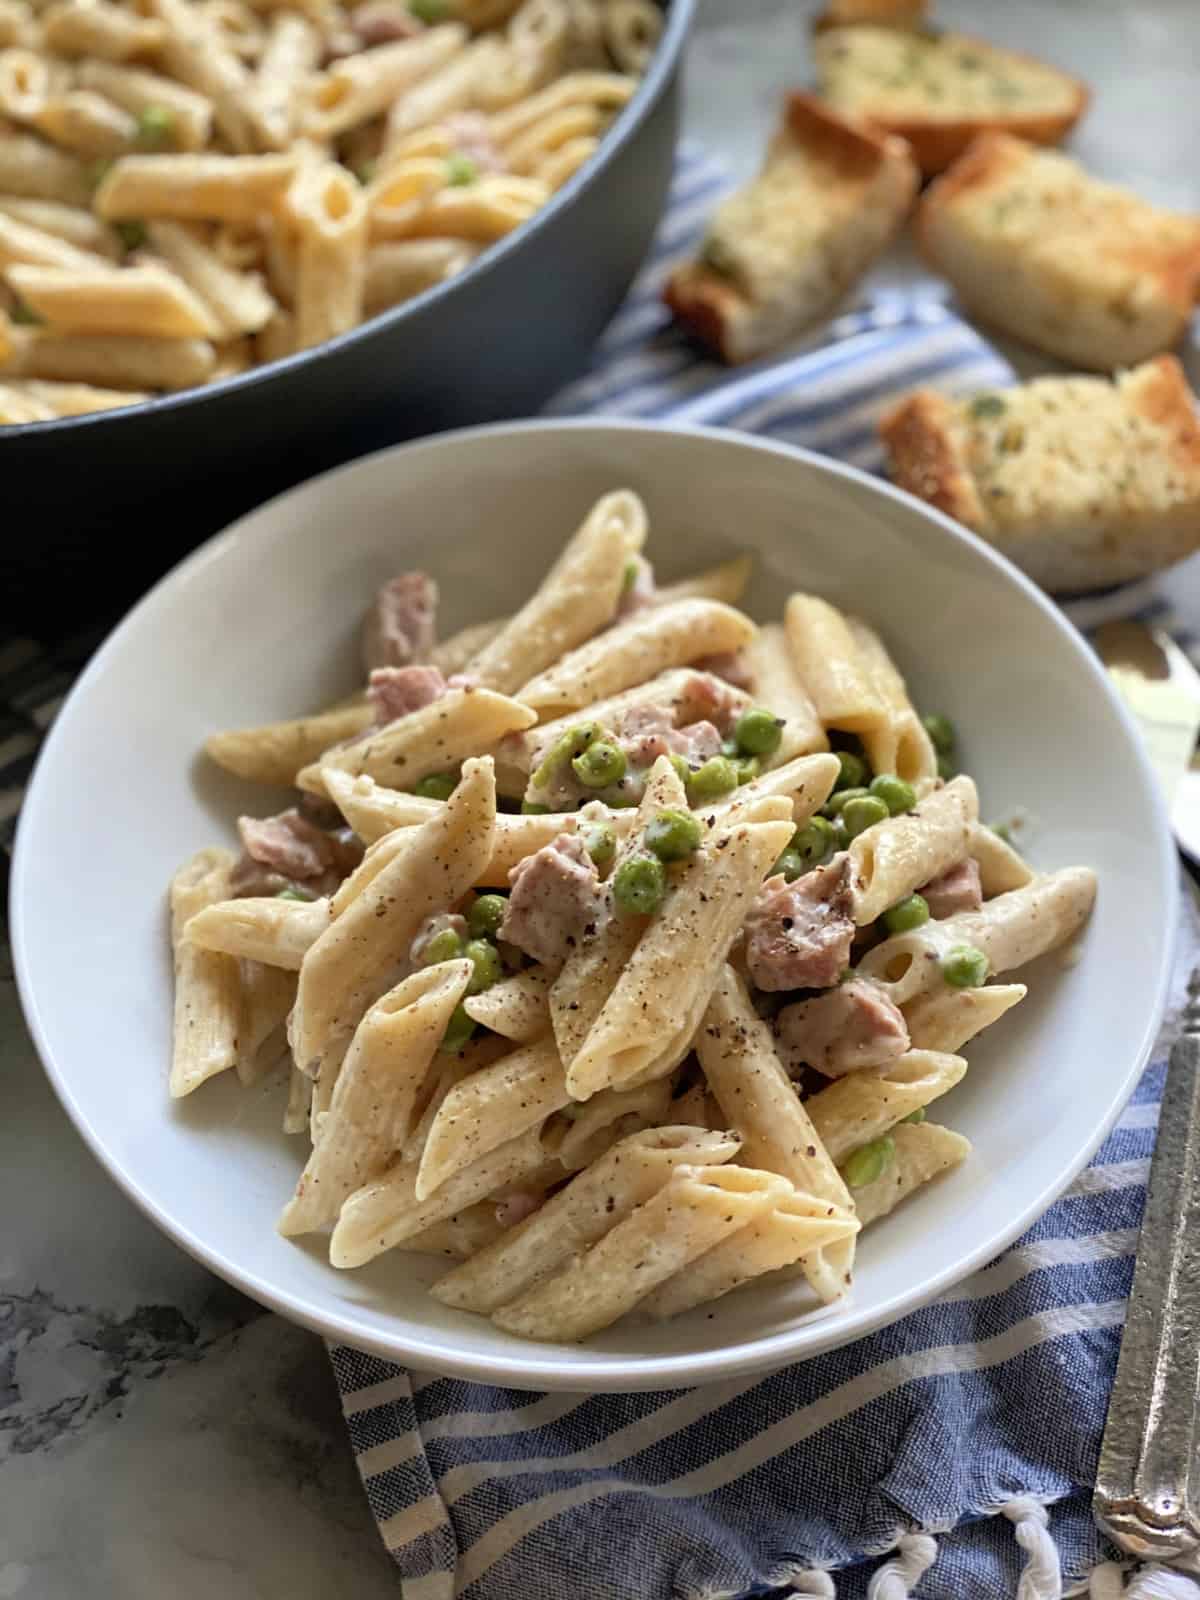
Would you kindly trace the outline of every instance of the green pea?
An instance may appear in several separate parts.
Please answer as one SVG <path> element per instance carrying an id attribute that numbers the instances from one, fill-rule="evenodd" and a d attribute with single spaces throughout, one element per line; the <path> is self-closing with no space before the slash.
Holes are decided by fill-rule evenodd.
<path id="1" fill-rule="evenodd" d="M 928 904 L 920 894 L 912 894 L 891 907 L 882 914 L 882 921 L 888 934 L 899 934 L 911 931 L 925 924 L 930 916 Z"/>
<path id="2" fill-rule="evenodd" d="M 364 187 L 370 184 L 376 175 L 377 163 L 369 160 L 361 163 L 352 169 L 357 180 Z"/>
<path id="3" fill-rule="evenodd" d="M 447 159 L 446 166 L 447 182 L 448 186 L 469 186 L 478 179 L 478 168 L 475 162 L 462 154 L 454 154 Z"/>
<path id="4" fill-rule="evenodd" d="M 549 784 L 560 766 L 581 754 L 604 734 L 598 723 L 575 724 L 559 736 L 545 753 L 531 780 L 532 787 L 541 788 Z"/>
<path id="5" fill-rule="evenodd" d="M 655 856 L 635 856 L 623 862 L 613 877 L 613 893 L 616 904 L 622 910 L 634 914 L 651 915 L 660 907 L 666 891 L 666 877 L 662 863 Z"/>
<path id="6" fill-rule="evenodd" d="M 414 784 L 413 793 L 421 797 L 446 801 L 457 787 L 458 775 L 450 772 L 428 774 Z"/>
<path id="7" fill-rule="evenodd" d="M 944 980 L 951 986 L 964 989 L 983 985 L 988 977 L 989 965 L 987 956 L 977 948 L 965 944 L 952 947 L 941 960 L 941 969 Z"/>
<path id="8" fill-rule="evenodd" d="M 633 589 L 638 579 L 640 568 L 637 559 L 630 559 L 625 563 L 622 573 L 622 592 L 628 592 Z"/>
<path id="9" fill-rule="evenodd" d="M 734 728 L 734 737 L 741 753 L 753 756 L 769 755 L 777 751 L 782 740 L 784 720 L 776 717 L 769 711 L 761 708 L 750 708 L 738 718 Z"/>
<path id="10" fill-rule="evenodd" d="M 926 1110 L 923 1106 L 918 1108 L 902 1119 L 903 1124 L 915 1125 L 919 1125 L 926 1120 Z"/>
<path id="11" fill-rule="evenodd" d="M 546 815 L 550 814 L 550 807 L 541 803 L 526 800 L 522 800 L 521 805 L 521 814 L 528 815 Z"/>
<path id="12" fill-rule="evenodd" d="M 42 319 L 25 301 L 18 299 L 13 305 L 10 315 L 10 319 L 14 325 L 36 326 L 41 324 Z"/>
<path id="13" fill-rule="evenodd" d="M 841 790 L 837 790 L 831 795 L 822 808 L 822 815 L 827 818 L 833 818 L 839 816 L 845 806 L 850 800 L 867 798 L 870 792 L 866 787 L 858 786 Z"/>
<path id="14" fill-rule="evenodd" d="M 477 896 L 468 913 L 468 927 L 473 938 L 478 939 L 496 934 L 502 922 L 507 909 L 508 902 L 504 896 L 493 893 Z"/>
<path id="15" fill-rule="evenodd" d="M 572 769 L 579 781 L 589 788 L 604 788 L 619 782 L 625 776 L 627 765 L 625 754 L 618 745 L 601 739 L 590 745 L 571 762 Z"/>
<path id="16" fill-rule="evenodd" d="M 947 755 L 941 754 L 937 758 L 937 771 L 940 778 L 947 782 L 953 779 L 957 773 L 957 768 L 953 759 Z"/>
<path id="17" fill-rule="evenodd" d="M 474 970 L 468 984 L 467 994 L 477 994 L 489 988 L 503 977 L 503 968 L 500 956 L 494 945 L 485 939 L 473 939 L 467 943 L 462 953 L 472 963 Z"/>
<path id="18" fill-rule="evenodd" d="M 156 104 L 149 104 L 141 110 L 137 118 L 138 140 L 144 147 L 158 147 L 167 142 L 173 136 L 175 125 L 175 114 L 167 107 Z"/>
<path id="19" fill-rule="evenodd" d="M 281 900 L 308 903 L 314 900 L 315 896 L 293 885 L 278 892 L 275 897 Z"/>
<path id="20" fill-rule="evenodd" d="M 873 778 L 869 787 L 870 793 L 884 802 L 891 816 L 898 816 L 913 809 L 916 803 L 916 795 L 912 786 L 904 780 L 893 774 L 880 774 Z"/>
<path id="21" fill-rule="evenodd" d="M 738 756 L 733 762 L 737 775 L 737 780 L 739 786 L 751 781 L 759 775 L 761 768 L 761 764 L 758 756 Z"/>
<path id="22" fill-rule="evenodd" d="M 833 825 L 835 834 L 834 841 L 835 852 L 845 851 L 850 843 L 850 836 L 844 818 L 839 815 L 835 820 Z"/>
<path id="23" fill-rule="evenodd" d="M 428 25 L 432 25 L 444 21 L 450 13 L 450 7 L 447 0 L 409 0 L 409 10 L 414 17 Z"/>
<path id="24" fill-rule="evenodd" d="M 141 247 L 146 239 L 146 231 L 145 224 L 139 220 L 120 221 L 114 225 L 123 247 L 127 252 L 131 252 Z"/>
<path id="25" fill-rule="evenodd" d="M 782 874 L 789 884 L 804 874 L 808 869 L 801 855 L 795 849 L 787 848 L 778 858 L 771 870 L 771 875 Z"/>
<path id="26" fill-rule="evenodd" d="M 460 1052 L 469 1041 L 475 1031 L 477 1024 L 467 1013 L 461 1002 L 452 1013 L 439 1047 L 442 1052 L 452 1054 Z"/>
<path id="27" fill-rule="evenodd" d="M 807 869 L 821 864 L 833 850 L 835 837 L 835 829 L 831 822 L 820 816 L 814 816 L 805 824 L 796 830 L 789 849 L 798 855 Z"/>
<path id="28" fill-rule="evenodd" d="M 678 754 L 670 754 L 669 759 L 681 783 L 686 787 L 691 781 L 693 774 L 692 770 L 683 756 Z"/>
<path id="29" fill-rule="evenodd" d="M 944 714 L 934 713 L 923 717 L 923 725 L 936 751 L 942 755 L 952 755 L 957 742 L 956 731 L 951 721 Z"/>
<path id="30" fill-rule="evenodd" d="M 886 804 L 878 797 L 869 795 L 851 800 L 842 808 L 840 819 L 844 824 L 848 837 L 853 839 L 871 827 L 887 819 L 889 813 Z"/>
<path id="31" fill-rule="evenodd" d="M 690 812 L 671 809 L 658 812 L 645 829 L 645 844 L 661 862 L 683 861 L 698 848 L 701 841 L 701 826 Z"/>
<path id="32" fill-rule="evenodd" d="M 616 833 L 611 824 L 603 821 L 586 823 L 580 830 L 580 836 L 591 859 L 598 869 L 602 871 L 612 862 L 615 856 L 617 845 Z"/>
<path id="33" fill-rule="evenodd" d="M 895 1149 L 894 1142 L 890 1136 L 885 1135 L 858 1148 L 847 1159 L 842 1169 L 842 1174 L 847 1186 L 853 1189 L 863 1188 L 878 1180 L 894 1159 Z"/>
<path id="34" fill-rule="evenodd" d="M 424 965 L 433 965 L 460 958 L 464 952 L 464 942 L 460 935 L 452 928 L 447 927 L 442 929 L 430 939 L 425 948 L 423 959 Z"/>
<path id="35" fill-rule="evenodd" d="M 738 776 L 736 768 L 729 758 L 722 756 L 715 756 L 706 761 L 697 771 L 691 774 L 688 786 L 689 799 L 693 804 L 710 802 L 730 793 L 738 787 Z"/>
<path id="36" fill-rule="evenodd" d="M 839 776 L 835 784 L 835 790 L 860 787 L 865 785 L 868 775 L 867 764 L 863 758 L 850 751 L 839 751 L 837 755 L 840 769 Z"/>

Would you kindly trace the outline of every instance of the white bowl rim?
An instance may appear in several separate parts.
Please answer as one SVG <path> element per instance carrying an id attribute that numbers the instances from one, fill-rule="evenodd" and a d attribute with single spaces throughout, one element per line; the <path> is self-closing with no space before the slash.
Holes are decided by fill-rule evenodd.
<path id="1" fill-rule="evenodd" d="M 455 447 L 471 440 L 535 432 L 642 432 L 703 437 L 789 458 L 913 509 L 1014 584 L 1067 640 L 1081 667 L 1108 701 L 1128 739 L 1128 755 L 1139 770 L 1150 798 L 1165 919 L 1164 955 L 1137 1049 L 1106 1114 L 1082 1134 L 1062 1172 L 966 1256 L 933 1273 L 916 1288 L 866 1308 L 805 1320 L 775 1333 L 710 1352 L 660 1356 L 603 1358 L 574 1375 L 560 1361 L 540 1356 L 499 1358 L 456 1351 L 452 1336 L 380 1338 L 362 1335 L 353 1316 L 331 1311 L 310 1298 L 276 1288 L 224 1256 L 175 1221 L 106 1147 L 81 1113 L 65 1073 L 53 1057 L 38 1006 L 34 976 L 25 959 L 25 880 L 32 870 L 18 824 L 9 897 L 15 975 L 25 1018 L 47 1077 L 85 1144 L 126 1195 L 173 1241 L 203 1265 L 259 1303 L 329 1339 L 420 1370 L 518 1389 L 572 1391 L 574 1377 L 581 1392 L 683 1388 L 755 1372 L 767 1373 L 861 1338 L 925 1305 L 999 1255 L 1040 1217 L 1083 1169 L 1113 1127 L 1149 1059 L 1166 1002 L 1179 915 L 1176 852 L 1159 783 L 1130 714 L 1089 645 L 1052 601 L 1014 566 L 942 512 L 871 473 L 795 445 L 731 429 L 684 422 L 585 416 L 503 422 L 450 431 L 395 445 L 328 470 L 262 503 L 190 553 L 147 592 L 101 645 L 71 689 L 43 745 L 26 792 L 23 809 L 37 807 L 48 756 L 63 733 L 71 701 L 99 675 L 147 611 L 162 603 L 166 591 L 244 536 L 244 525 L 264 510 L 305 494 L 313 485 L 407 451 Z"/>

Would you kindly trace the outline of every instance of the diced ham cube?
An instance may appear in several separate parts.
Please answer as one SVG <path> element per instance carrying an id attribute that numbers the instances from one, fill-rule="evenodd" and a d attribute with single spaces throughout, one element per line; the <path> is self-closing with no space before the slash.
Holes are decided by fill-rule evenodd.
<path id="1" fill-rule="evenodd" d="M 381 587 L 365 621 L 363 647 L 365 671 L 369 674 L 378 667 L 400 667 L 426 658 L 434 643 L 438 590 L 435 581 L 423 572 L 406 572 Z"/>
<path id="2" fill-rule="evenodd" d="M 656 701 L 630 707 L 623 714 L 616 738 L 632 767 L 647 767 L 664 754 L 681 754 L 694 768 L 720 752 L 722 735 L 710 721 L 699 721 L 680 728 L 674 726 L 676 708 L 669 704 Z"/>
<path id="3" fill-rule="evenodd" d="M 375 711 L 377 725 L 385 724 L 424 708 L 433 703 L 446 692 L 448 686 L 439 668 L 422 665 L 411 665 L 400 667 L 384 667 L 371 670 L 367 696 Z"/>
<path id="4" fill-rule="evenodd" d="M 510 870 L 511 895 L 499 931 L 499 938 L 518 947 L 536 961 L 560 965 L 576 942 L 597 919 L 603 894 L 595 866 L 579 836 L 563 833 Z"/>
<path id="5" fill-rule="evenodd" d="M 352 28 L 364 46 L 371 47 L 414 37 L 424 31 L 424 26 L 402 0 L 366 0 L 352 11 L 350 18 Z"/>
<path id="6" fill-rule="evenodd" d="M 789 884 L 783 876 L 772 877 L 764 885 L 746 921 L 745 961 L 755 987 L 772 992 L 803 988 L 828 988 L 835 984 L 848 965 L 855 927 L 850 914 L 849 857 L 842 851 L 829 862 Z"/>
<path id="7" fill-rule="evenodd" d="M 927 902 L 931 917 L 940 921 L 959 912 L 980 910 L 983 902 L 979 864 L 972 858 L 968 857 L 922 887 L 918 892 Z"/>
<path id="8" fill-rule="evenodd" d="M 784 1007 L 775 1023 L 781 1058 L 790 1071 L 806 1064 L 831 1078 L 864 1068 L 879 1068 L 891 1063 L 908 1050 L 910 1039 L 903 1014 L 884 992 L 871 982 L 853 979 L 815 998 Z"/>
<path id="9" fill-rule="evenodd" d="M 427 918 L 413 939 L 409 952 L 409 959 L 413 966 L 420 967 L 426 964 L 428 949 L 433 940 L 443 931 L 452 930 L 462 942 L 467 939 L 468 925 L 464 917 L 454 913 L 438 913 Z"/>
<path id="10" fill-rule="evenodd" d="M 481 172 L 502 172 L 508 169 L 506 161 L 491 132 L 490 120 L 486 114 L 472 110 L 462 110 L 451 114 L 444 119 L 444 125 L 455 141 L 456 151 L 471 160 Z"/>
<path id="11" fill-rule="evenodd" d="M 682 755 L 690 767 L 697 768 L 721 751 L 722 737 L 715 725 L 708 721 L 699 721 L 672 731 L 668 738 L 668 746 L 671 753 Z"/>
<path id="12" fill-rule="evenodd" d="M 275 894 L 289 887 L 300 887 L 317 896 L 331 892 L 362 859 L 363 845 L 350 830 L 326 831 L 302 815 L 298 810 L 292 809 L 273 817 L 262 819 L 239 817 L 238 828 L 245 849 L 231 876 L 231 887 L 235 896 Z"/>

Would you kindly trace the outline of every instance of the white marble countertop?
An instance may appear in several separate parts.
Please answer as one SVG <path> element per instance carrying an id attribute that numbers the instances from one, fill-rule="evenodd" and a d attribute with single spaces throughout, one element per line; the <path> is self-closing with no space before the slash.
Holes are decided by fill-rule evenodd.
<path id="1" fill-rule="evenodd" d="M 4 1066 L 5 1114 L 0 1120 L 0 1282 L 0 1600 L 256 1600 L 396 1597 L 399 1585 L 374 1531 L 346 1441 L 324 1349 L 317 1338 L 259 1310 L 177 1251 L 125 1200 L 87 1153 L 51 1094 L 24 1028 L 6 949 L 0 948 L 0 1061 Z M 1167 203 L 1200 210 L 1193 152 L 1200 147 L 1200 110 L 1193 65 L 1200 57 L 1200 8 L 1191 0 L 1005 0 L 942 0 L 942 17 L 1000 40 L 1040 49 L 1097 84 L 1097 102 L 1075 145 L 1094 168 Z M 687 65 L 685 126 L 745 171 L 755 162 L 779 92 L 804 80 L 807 5 L 798 0 L 703 0 Z M 1200 577 L 1194 561 L 1175 588 L 1200 618 Z M 912 263 L 901 253 L 879 271 L 891 283 L 911 273 Z"/>

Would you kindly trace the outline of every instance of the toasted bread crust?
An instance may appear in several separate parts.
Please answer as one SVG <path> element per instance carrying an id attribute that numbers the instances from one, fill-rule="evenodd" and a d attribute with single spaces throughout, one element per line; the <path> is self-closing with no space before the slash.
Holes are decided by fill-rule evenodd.
<path id="1" fill-rule="evenodd" d="M 839 27 L 867 24 L 908 29 L 918 26 L 923 22 L 928 8 L 926 0 L 829 0 L 828 9 L 813 19 L 812 28 L 817 32 Z"/>
<path id="2" fill-rule="evenodd" d="M 952 434 L 953 408 L 950 400 L 935 391 L 922 389 L 906 397 L 884 415 L 878 429 L 888 452 L 892 479 L 897 486 L 932 505 L 976 531 L 981 531 L 986 520 L 967 465 L 954 445 Z"/>
<path id="3" fill-rule="evenodd" d="M 670 275 L 663 292 L 663 301 L 689 333 L 731 366 L 742 359 L 733 340 L 733 330 L 746 305 L 745 299 L 728 280 L 697 262 L 680 263 Z"/>
<path id="4" fill-rule="evenodd" d="M 1131 401 L 1131 409 L 1147 421 L 1163 430 L 1169 439 L 1168 451 L 1171 464 L 1180 474 L 1200 483 L 1200 420 L 1186 376 L 1178 359 L 1172 355 L 1161 355 L 1141 368 L 1141 380 Z"/>
<path id="5" fill-rule="evenodd" d="M 867 180 L 887 163 L 905 161 L 909 155 L 905 142 L 883 129 L 851 119 L 839 113 L 817 96 L 803 91 L 793 91 L 786 97 L 783 123 L 797 142 L 848 180 Z"/>

